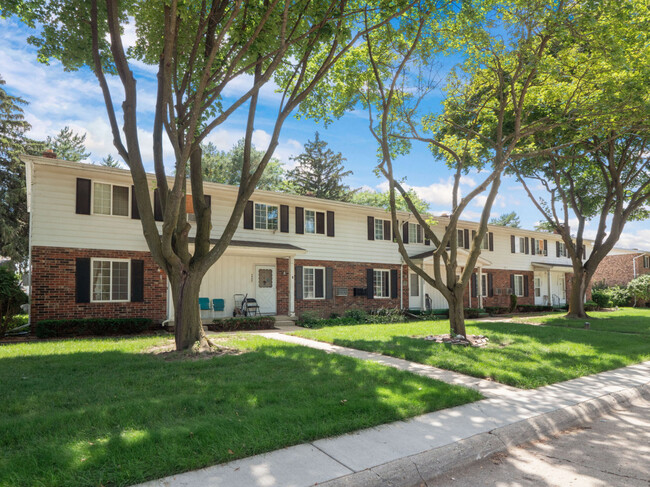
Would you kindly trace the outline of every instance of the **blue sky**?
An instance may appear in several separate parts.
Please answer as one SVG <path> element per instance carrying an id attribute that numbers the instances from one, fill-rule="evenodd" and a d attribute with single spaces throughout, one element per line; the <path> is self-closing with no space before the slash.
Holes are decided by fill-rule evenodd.
<path id="1" fill-rule="evenodd" d="M 30 137 L 40 139 L 56 134 L 64 125 L 86 135 L 86 145 L 91 154 L 89 161 L 99 161 L 110 153 L 119 160 L 113 146 L 101 93 L 94 75 L 88 70 L 65 72 L 56 60 L 47 66 L 37 62 L 35 48 L 27 44 L 27 37 L 34 33 L 15 19 L 0 19 L 0 74 L 6 82 L 5 89 L 12 95 L 20 96 L 30 103 L 24 109 L 26 117 L 32 126 Z M 376 145 L 368 130 L 367 113 L 353 112 L 334 122 L 327 128 L 310 120 L 290 118 L 285 123 L 275 156 L 288 166 L 292 166 L 291 156 L 299 155 L 307 139 L 312 139 L 316 129 L 334 151 L 341 152 L 347 160 L 345 166 L 354 172 L 346 181 L 351 187 L 364 187 L 381 191 L 387 184 L 372 173 L 376 163 Z M 396 175 L 404 178 L 429 204 L 434 213 L 442 212 L 451 205 L 451 173 L 422 147 L 417 147 L 407 156 L 398 159 L 395 167 Z M 138 82 L 138 100 L 141 143 L 148 170 L 152 170 L 150 137 L 156 88 L 155 83 L 155 68 L 137 63 L 132 66 Z M 532 228 L 541 217 L 518 183 L 511 178 L 505 178 L 493 210 L 493 215 L 514 211 L 518 212 L 524 228 Z M 256 121 L 255 144 L 261 149 L 269 139 L 279 98 L 271 85 L 263 89 L 260 104 L 260 115 Z M 223 151 L 229 149 L 243 136 L 245 124 L 245 112 L 239 111 L 207 138 Z M 650 221 L 629 223 L 619 242 L 620 247 L 650 249 Z M 467 220 L 478 220 L 484 197 L 478 197 L 463 215 Z M 483 175 L 474 173 L 464 178 L 462 187 L 466 192 L 483 179 Z M 233 96 L 242 90 L 246 81 L 242 79 L 240 84 L 235 84 L 225 92 L 225 96 Z M 114 99 L 119 99 L 120 87 L 117 79 L 111 79 L 110 84 L 115 91 Z M 594 236 L 595 222 L 587 226 L 586 237 Z M 124 41 L 128 44 L 133 31 L 126 28 Z"/>

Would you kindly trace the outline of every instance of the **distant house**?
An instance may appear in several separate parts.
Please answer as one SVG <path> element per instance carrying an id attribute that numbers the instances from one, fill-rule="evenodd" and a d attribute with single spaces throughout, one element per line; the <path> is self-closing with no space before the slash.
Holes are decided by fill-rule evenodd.
<path id="1" fill-rule="evenodd" d="M 592 283 L 604 283 L 608 286 L 626 286 L 630 281 L 643 274 L 650 274 L 650 251 L 644 251 L 636 249 L 631 250 L 615 249 L 601 261 L 592 279 Z"/>
<path id="2" fill-rule="evenodd" d="M 447 308 L 447 304 L 439 292 L 428 285 L 403 263 L 394 240 L 389 214 L 384 209 L 309 197 L 255 190 L 229 248 L 205 276 L 200 293 L 202 297 L 225 300 L 224 316 L 233 314 L 235 293 L 255 297 L 263 313 L 284 315 L 315 311 L 325 316 L 351 309 L 404 308 L 423 309 L 429 301 L 432 308 Z M 161 322 L 174 314 L 166 277 L 152 259 L 143 236 L 128 170 L 62 161 L 47 157 L 23 156 L 26 164 L 28 205 L 32 224 L 30 237 L 32 322 L 48 318 L 145 316 Z M 517 294 L 519 304 L 565 304 L 572 270 L 565 248 L 558 235 L 491 225 L 466 293 L 466 307 L 508 306 L 510 293 Z M 398 212 L 399 228 L 413 261 L 432 274 L 432 245 L 409 212 Z M 212 210 L 213 239 L 219 238 L 237 196 L 237 187 L 205 182 L 206 199 Z M 461 221 L 458 228 L 459 274 L 463 267 L 477 223 Z M 150 191 L 157 219 L 162 219 L 156 190 Z M 434 230 L 444 229 L 446 218 L 440 216 Z M 155 188 L 155 177 L 150 175 L 151 187 Z M 191 221 L 192 207 L 187 208 Z"/>

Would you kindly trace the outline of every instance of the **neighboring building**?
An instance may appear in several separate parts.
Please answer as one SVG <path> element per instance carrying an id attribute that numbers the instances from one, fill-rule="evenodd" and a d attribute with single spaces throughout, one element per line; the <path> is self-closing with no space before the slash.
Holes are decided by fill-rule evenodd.
<path id="1" fill-rule="evenodd" d="M 308 310 L 326 315 L 352 308 L 424 308 L 426 295 L 430 296 L 433 308 L 447 308 L 446 300 L 405 265 L 393 240 L 390 217 L 383 209 L 289 194 L 255 191 L 229 249 L 204 277 L 200 296 L 225 299 L 225 316 L 232 315 L 235 293 L 255 297 L 265 314 L 299 314 Z M 28 203 L 31 221 L 30 248 L 32 272 L 32 321 L 49 318 L 142 316 L 162 321 L 173 315 L 166 277 L 153 261 L 147 249 L 132 192 L 131 174 L 125 170 L 57 160 L 45 157 L 25 156 Z M 491 225 L 466 296 L 466 306 L 508 306 L 510 292 L 518 295 L 520 304 L 565 304 L 571 262 L 558 235 Z M 432 274 L 432 248 L 412 214 L 399 211 L 400 228 L 410 256 Z M 218 238 L 231 212 L 237 193 L 237 187 L 205 182 L 206 198 L 212 210 L 213 238 Z M 476 223 L 459 222 L 459 271 L 461 273 Z M 446 218 L 438 217 L 438 228 L 444 228 Z M 151 196 L 156 207 L 157 194 L 152 189 Z M 150 175 L 151 187 L 155 188 L 155 177 Z"/>
<path id="2" fill-rule="evenodd" d="M 644 274 L 650 274 L 650 251 L 644 251 L 636 249 L 630 250 L 618 249 L 614 249 L 600 263 L 592 279 L 593 284 L 600 283 L 604 283 L 608 286 L 625 286 L 632 280 Z"/>

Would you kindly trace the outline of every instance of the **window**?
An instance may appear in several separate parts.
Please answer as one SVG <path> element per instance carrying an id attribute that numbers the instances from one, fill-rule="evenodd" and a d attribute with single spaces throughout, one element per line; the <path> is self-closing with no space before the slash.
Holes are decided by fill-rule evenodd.
<path id="1" fill-rule="evenodd" d="M 375 240 L 383 240 L 383 220 L 379 219 L 375 219 L 374 222 L 374 234 Z"/>
<path id="2" fill-rule="evenodd" d="M 566 244 L 563 242 L 558 242 L 559 248 L 559 256 L 562 257 L 567 257 L 567 251 Z"/>
<path id="3" fill-rule="evenodd" d="M 410 289 L 409 293 L 411 297 L 418 297 L 420 294 L 419 288 L 420 286 L 420 282 L 419 277 L 417 274 L 413 273 L 410 276 L 409 289 Z"/>
<path id="4" fill-rule="evenodd" d="M 523 297 L 524 295 L 524 279 L 523 275 L 514 275 L 514 289 L 513 291 L 515 295 L 519 297 Z"/>
<path id="5" fill-rule="evenodd" d="M 374 270 L 374 298 L 390 298 L 390 272 L 387 270 Z"/>
<path id="6" fill-rule="evenodd" d="M 305 228 L 304 226 L 305 233 L 312 234 L 316 234 L 316 212 L 313 210 L 305 210 Z"/>
<path id="7" fill-rule="evenodd" d="M 129 267 L 129 260 L 97 260 L 93 259 L 91 270 L 91 288 L 92 301 L 96 302 L 107 301 L 128 301 L 130 290 Z"/>
<path id="8" fill-rule="evenodd" d="M 487 250 L 489 250 L 489 233 L 486 233 L 484 236 L 482 244 L 482 249 Z"/>
<path id="9" fill-rule="evenodd" d="M 129 187 L 113 185 L 105 183 L 94 183 L 93 198 L 93 213 L 105 215 L 129 216 Z"/>
<path id="10" fill-rule="evenodd" d="M 303 267 L 303 295 L 304 299 L 325 299 L 324 291 L 325 287 L 324 282 L 325 270 L 321 267 Z"/>
<path id="11" fill-rule="evenodd" d="M 534 289 L 535 297 L 540 297 L 541 295 L 541 278 L 537 277 L 535 278 L 534 279 Z"/>
<path id="12" fill-rule="evenodd" d="M 458 229 L 460 230 L 457 230 L 457 246 L 458 248 L 462 248 L 465 247 L 464 242 L 464 232 L 462 229 Z"/>
<path id="13" fill-rule="evenodd" d="M 535 240 L 535 253 L 538 255 L 547 255 L 547 250 L 544 246 L 544 240 Z"/>
<path id="14" fill-rule="evenodd" d="M 409 243 L 423 243 L 423 233 L 422 229 L 419 224 L 415 223 L 408 223 Z"/>
<path id="15" fill-rule="evenodd" d="M 519 246 L 519 253 L 525 253 L 526 243 L 527 238 L 525 237 L 520 237 L 518 238 Z"/>
<path id="16" fill-rule="evenodd" d="M 644 268 L 650 268 L 650 256 L 646 255 L 643 258 Z"/>
<path id="17" fill-rule="evenodd" d="M 482 274 L 481 277 L 481 296 L 486 297 L 487 297 L 488 293 L 487 292 L 487 276 L 486 274 Z"/>
<path id="18" fill-rule="evenodd" d="M 278 206 L 258 203 L 255 203 L 255 229 L 259 229 L 278 230 Z"/>

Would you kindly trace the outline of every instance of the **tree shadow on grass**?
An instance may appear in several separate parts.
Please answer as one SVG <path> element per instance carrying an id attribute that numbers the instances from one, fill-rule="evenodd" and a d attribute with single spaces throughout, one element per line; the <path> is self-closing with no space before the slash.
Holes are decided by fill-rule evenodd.
<path id="1" fill-rule="evenodd" d="M 96 352 L 76 351 L 68 354 L 19 356 L 0 358 L 0 390 L 0 485 L 126 485 L 375 425 L 480 399 L 475 391 L 451 386 L 378 365 L 293 345 L 253 337 L 244 343 L 249 353 L 197 361 L 167 361 L 152 355 L 115 350 Z"/>

